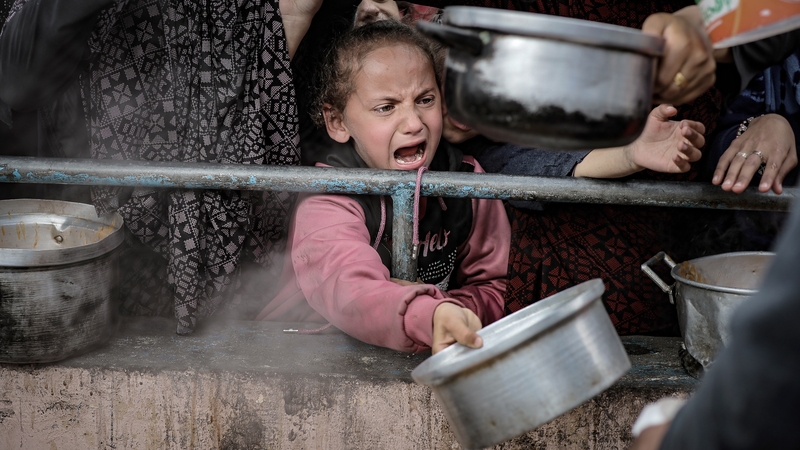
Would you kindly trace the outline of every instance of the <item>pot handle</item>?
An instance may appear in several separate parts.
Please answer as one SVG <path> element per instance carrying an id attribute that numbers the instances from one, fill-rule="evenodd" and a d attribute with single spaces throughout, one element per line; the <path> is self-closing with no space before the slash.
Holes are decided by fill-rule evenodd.
<path id="1" fill-rule="evenodd" d="M 665 293 L 669 294 L 670 299 L 670 303 L 674 304 L 673 293 L 673 286 L 668 285 L 649 267 L 652 265 L 662 260 L 673 269 L 677 265 L 663 250 L 645 262 L 641 266 L 642 271 L 658 285 Z"/>
<path id="2" fill-rule="evenodd" d="M 416 24 L 417 29 L 424 34 L 450 47 L 457 48 L 476 56 L 481 54 L 484 46 L 489 43 L 490 39 L 489 33 L 485 31 L 477 32 L 456 27 L 432 23 L 425 21 L 418 21 Z"/>

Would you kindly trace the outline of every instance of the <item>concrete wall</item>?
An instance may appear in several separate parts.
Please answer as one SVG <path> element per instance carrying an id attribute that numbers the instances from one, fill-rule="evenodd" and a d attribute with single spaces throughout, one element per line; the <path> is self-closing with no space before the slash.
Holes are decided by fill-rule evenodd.
<path id="1" fill-rule="evenodd" d="M 407 355 L 362 344 L 336 331 L 314 336 L 282 335 L 282 324 L 246 322 L 224 325 L 187 337 L 176 337 L 168 326 L 155 319 L 140 319 L 126 326 L 110 344 L 96 351 L 52 365 L 0 365 L 0 449 L 442 449 L 460 448 L 429 388 L 412 382 L 408 373 L 428 355 Z M 666 338 L 624 338 L 635 367 L 611 389 L 556 420 L 521 437 L 497 446 L 501 449 L 602 449 L 625 448 L 631 438 L 629 430 L 643 405 L 664 395 L 686 395 L 696 383 L 684 373 L 677 358 L 677 340 Z"/>

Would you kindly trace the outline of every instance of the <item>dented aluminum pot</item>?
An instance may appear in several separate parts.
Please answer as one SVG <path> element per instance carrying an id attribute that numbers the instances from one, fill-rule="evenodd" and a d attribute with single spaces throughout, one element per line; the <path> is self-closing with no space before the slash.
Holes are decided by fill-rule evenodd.
<path id="1" fill-rule="evenodd" d="M 416 24 L 421 32 L 443 43 L 449 48 L 446 59 L 445 99 L 450 115 L 488 137 L 499 141 L 529 146 L 560 149 L 588 149 L 626 145 L 636 139 L 642 131 L 651 108 L 652 95 L 657 59 L 663 52 L 663 39 L 645 34 L 636 29 L 576 19 L 524 12 L 461 6 L 451 6 L 444 9 L 442 25 L 421 21 Z"/>
<path id="2" fill-rule="evenodd" d="M 467 450 L 489 447 L 539 427 L 589 400 L 609 387 L 630 369 L 630 361 L 601 300 L 604 287 L 602 280 L 593 279 L 550 296 L 505 317 L 479 331 L 484 341 L 482 348 L 474 349 L 455 344 L 432 356 L 412 371 L 412 377 L 416 382 L 430 386 L 461 446 Z"/>
<path id="3" fill-rule="evenodd" d="M 0 363 L 41 363 L 57 361 L 89 350 L 107 341 L 113 333 L 116 322 L 117 254 L 115 250 L 123 241 L 122 219 L 116 212 L 99 218 L 92 205 L 60 201 L 28 199 L 0 200 Z"/>
<path id="4" fill-rule="evenodd" d="M 662 251 L 641 266 L 642 270 L 670 296 L 670 301 L 676 306 L 680 329 L 688 353 L 706 369 L 710 368 L 717 353 L 729 342 L 731 318 L 738 307 L 755 294 L 774 256 L 772 252 L 733 252 L 693 259 L 678 265 Z M 669 286 L 649 267 L 662 260 L 671 267 L 670 275 L 676 282 Z M 690 268 L 690 272 L 686 272 L 686 267 Z"/>

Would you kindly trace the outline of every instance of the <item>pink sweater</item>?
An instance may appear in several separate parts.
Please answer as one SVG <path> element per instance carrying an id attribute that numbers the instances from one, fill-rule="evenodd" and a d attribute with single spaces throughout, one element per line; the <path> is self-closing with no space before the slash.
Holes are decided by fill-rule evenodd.
<path id="1" fill-rule="evenodd" d="M 372 247 L 364 213 L 358 202 L 345 195 L 306 195 L 299 199 L 289 232 L 279 294 L 258 314 L 258 320 L 328 322 L 350 335 L 367 343 L 407 352 L 420 352 L 430 348 L 432 341 L 433 312 L 439 304 L 446 301 L 468 308 L 477 314 L 484 326 L 502 317 L 510 240 L 510 226 L 502 202 L 498 200 L 473 199 L 473 222 L 469 238 L 458 250 L 455 276 L 462 287 L 444 292 L 429 284 L 401 286 L 393 282 L 377 251 Z M 483 171 L 471 157 L 465 157 L 464 161 L 475 165 L 475 172 Z"/>

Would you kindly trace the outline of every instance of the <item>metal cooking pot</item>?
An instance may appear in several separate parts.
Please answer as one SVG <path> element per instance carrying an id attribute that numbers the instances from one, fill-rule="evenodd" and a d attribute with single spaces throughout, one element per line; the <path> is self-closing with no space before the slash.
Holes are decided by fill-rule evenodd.
<path id="1" fill-rule="evenodd" d="M 640 30 L 582 20 L 531 13 L 476 7 L 453 6 L 444 8 L 443 25 L 417 21 L 417 29 L 450 47 L 446 59 L 445 101 L 451 116 L 492 139 L 529 146 L 563 149 L 587 149 L 626 145 L 636 139 L 642 131 L 650 111 L 657 58 L 663 51 L 663 38 L 643 34 Z"/>
<path id="2" fill-rule="evenodd" d="M 688 353 L 706 369 L 710 368 L 714 358 L 729 340 L 729 328 L 732 315 L 740 304 L 756 293 L 774 255 L 770 252 L 734 252 L 693 259 L 682 265 L 676 264 L 665 252 L 660 252 L 641 266 L 642 270 L 669 295 L 671 303 L 676 305 L 681 333 Z M 670 274 L 675 281 L 674 285 L 668 285 L 649 267 L 662 260 L 672 268 Z M 691 267 L 690 273 L 686 273 L 686 266 Z"/>
<path id="3" fill-rule="evenodd" d="M 419 383 L 430 386 L 459 442 L 465 449 L 477 449 L 491 446 L 529 431 L 565 413 L 605 390 L 630 369 L 630 361 L 601 301 L 604 285 L 600 279 L 594 279 L 565 290 L 514 313 L 480 330 L 484 343 L 482 348 L 473 350 L 457 343 L 429 358 L 412 371 L 412 378 Z"/>
<path id="4" fill-rule="evenodd" d="M 117 280 L 117 259 L 115 250 L 123 241 L 122 219 L 116 212 L 99 218 L 92 205 L 52 200 L 19 199 L 0 201 L 0 363 L 37 363 L 57 361 L 83 352 L 109 340 L 115 324 L 115 295 Z"/>

